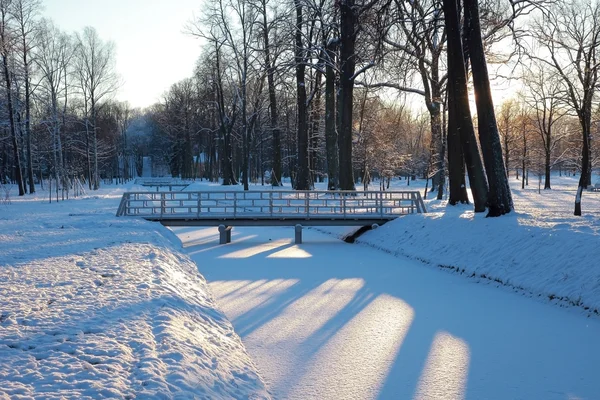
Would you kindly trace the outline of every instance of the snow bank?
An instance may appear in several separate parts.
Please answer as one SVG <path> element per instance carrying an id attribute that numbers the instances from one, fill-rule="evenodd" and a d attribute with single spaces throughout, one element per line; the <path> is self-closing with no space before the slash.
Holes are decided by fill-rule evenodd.
<path id="1" fill-rule="evenodd" d="M 12 205 L 0 206 L 0 362 L 0 398 L 190 398 L 220 398 L 257 399 L 269 397 L 263 382 L 230 323 L 216 308 L 205 281 L 189 258 L 178 251 L 160 233 L 165 231 L 158 225 L 143 221 L 114 218 L 120 192 L 105 190 L 90 198 L 48 205 L 38 201 L 13 201 Z"/>
<path id="2" fill-rule="evenodd" d="M 356 242 L 366 244 L 385 251 L 456 271 L 471 277 L 496 282 L 525 292 L 534 296 L 542 296 L 554 302 L 579 306 L 591 313 L 600 314 L 600 193 L 585 192 L 583 201 L 584 217 L 576 217 L 571 214 L 577 185 L 576 179 L 555 177 L 552 189 L 538 193 L 536 189 L 520 189 L 518 181 L 512 181 L 516 213 L 498 218 L 485 218 L 485 214 L 474 214 L 471 205 L 447 206 L 446 201 L 426 200 L 429 213 L 400 218 L 361 236 Z M 354 229 L 347 228 L 326 228 L 327 232 L 343 237 Z"/>

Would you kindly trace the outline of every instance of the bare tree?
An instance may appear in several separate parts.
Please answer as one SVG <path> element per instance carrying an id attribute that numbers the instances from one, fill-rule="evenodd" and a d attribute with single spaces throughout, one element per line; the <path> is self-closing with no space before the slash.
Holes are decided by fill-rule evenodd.
<path id="1" fill-rule="evenodd" d="M 11 134 L 17 183 L 20 197 L 25 194 L 25 188 L 22 175 L 22 170 L 19 146 L 17 138 L 15 116 L 15 109 L 12 78 L 13 73 L 10 66 L 11 60 L 14 56 L 15 48 L 15 33 L 10 25 L 10 14 L 11 0 L 0 0 L 0 55 L 2 59 L 4 80 L 6 92 L 7 110 L 9 117 L 10 130 Z"/>
<path id="2" fill-rule="evenodd" d="M 568 0 L 563 2 L 556 2 L 536 20 L 533 26 L 533 34 L 539 47 L 543 49 L 543 53 L 538 53 L 537 59 L 551 67 L 560 77 L 566 87 L 564 98 L 576 114 L 580 125 L 582 138 L 581 155 L 581 174 L 575 199 L 574 215 L 582 215 L 581 204 L 583 191 L 591 182 L 591 144 L 592 112 L 599 81 L 600 60 L 597 54 L 600 43 L 600 2 L 593 0 Z"/>
<path id="3" fill-rule="evenodd" d="M 442 18 L 442 3 L 437 0 L 413 2 L 395 0 L 391 23 L 388 27 L 385 42 L 391 52 L 389 58 L 396 64 L 395 69 L 397 73 L 396 79 L 402 83 L 383 83 L 378 85 L 394 88 L 402 92 L 421 95 L 430 116 L 433 177 L 432 191 L 438 190 L 438 199 L 442 199 L 445 177 L 442 114 L 443 93 L 445 89 L 447 75 L 443 73 L 443 53 L 445 49 L 446 33 Z M 414 73 L 417 77 L 416 82 L 411 81 Z"/>
<path id="4" fill-rule="evenodd" d="M 68 98 L 68 65 L 72 59 L 74 48 L 69 37 L 60 31 L 49 20 L 41 20 L 36 36 L 35 56 L 34 60 L 40 77 L 37 100 L 50 112 L 50 120 L 44 122 L 51 135 L 52 141 L 53 166 L 55 179 L 57 183 L 56 188 L 58 195 L 59 181 L 64 184 L 65 176 L 63 156 L 63 147 L 61 137 L 61 129 L 64 125 L 64 121 Z M 63 106 L 59 103 L 64 100 Z"/>
<path id="5" fill-rule="evenodd" d="M 298 169 L 295 188 L 298 190 L 309 190 L 311 186 L 309 173 L 308 134 L 308 117 L 305 70 L 306 58 L 307 57 L 303 39 L 303 11 L 302 0 L 294 0 L 296 14 L 295 37 L 295 64 L 296 80 L 297 102 L 297 127 L 298 155 L 297 159 Z"/>
<path id="6" fill-rule="evenodd" d="M 467 80 L 458 13 L 458 3 L 454 0 L 444 0 L 444 10 L 448 40 L 448 103 L 449 107 L 448 116 L 448 138 L 453 141 L 460 140 L 460 147 L 455 144 L 449 145 L 449 162 L 456 165 L 450 176 L 450 194 L 452 198 L 450 204 L 467 201 L 464 180 L 464 173 L 461 164 L 465 161 L 473 196 L 475 211 L 480 212 L 484 211 L 487 203 L 488 186 L 484 172 L 478 146 L 475 139 L 473 123 L 471 118 L 467 86 Z"/>
<path id="7" fill-rule="evenodd" d="M 25 103 L 25 111 L 24 132 L 26 144 L 26 164 L 29 192 L 34 194 L 35 188 L 33 174 L 31 139 L 31 99 L 32 95 L 31 74 L 31 56 L 33 45 L 33 40 L 37 23 L 36 18 L 41 4 L 40 0 L 13 0 L 10 11 L 17 27 L 17 34 L 19 38 L 17 47 L 20 52 L 23 72 Z"/>
<path id="8" fill-rule="evenodd" d="M 98 153 L 98 142 L 96 129 L 98 106 L 101 100 L 115 91 L 118 86 L 118 79 L 114 68 L 115 54 L 113 42 L 103 42 L 94 28 L 85 27 L 82 34 L 77 34 L 77 47 L 75 61 L 75 65 L 79 88 L 83 97 L 84 105 L 86 135 L 89 139 L 91 130 L 92 142 L 93 173 L 89 172 L 90 189 L 97 190 L 99 186 Z"/>
<path id="9" fill-rule="evenodd" d="M 356 78 L 367 69 L 374 66 L 372 60 L 356 72 L 356 66 L 359 59 L 356 49 L 357 39 L 366 24 L 364 20 L 367 16 L 371 16 L 371 22 L 375 22 L 379 16 L 386 13 L 390 1 L 385 1 L 380 4 L 377 10 L 371 10 L 379 3 L 375 0 L 369 1 L 342 0 L 339 2 L 340 22 L 339 55 L 339 81 L 338 110 L 339 114 L 338 139 L 339 161 L 339 184 L 341 190 L 355 190 L 352 165 L 352 148 L 353 98 L 354 86 Z"/>
<path id="10" fill-rule="evenodd" d="M 480 24 L 478 0 L 464 0 L 464 14 L 465 28 L 464 28 L 473 77 L 473 83 L 477 110 L 479 138 L 489 187 L 488 198 L 488 212 L 487 216 L 494 217 L 508 213 L 513 210 L 513 201 L 503 160 L 501 144 L 494 110 Z"/>
<path id="11" fill-rule="evenodd" d="M 137 117 L 131 108 L 128 102 L 119 102 L 114 105 L 114 112 L 121 140 L 115 143 L 117 145 L 116 154 L 119 155 L 117 159 L 117 164 L 120 170 L 119 174 L 123 184 L 131 178 L 129 171 L 130 170 L 129 166 L 130 162 L 129 157 L 130 155 L 128 149 L 127 132 L 131 124 L 133 119 Z"/>
<path id="12" fill-rule="evenodd" d="M 265 67 L 267 75 L 270 120 L 272 135 L 272 169 L 271 184 L 274 186 L 282 186 L 281 134 L 281 130 L 279 126 L 279 117 L 277 104 L 276 87 L 276 59 L 278 54 L 273 51 L 274 47 L 272 37 L 274 31 L 276 33 L 277 24 L 279 19 L 276 11 L 272 21 L 268 20 L 268 0 L 259 0 L 258 8 L 262 18 L 259 22 L 262 35 L 264 58 Z"/>
<path id="13" fill-rule="evenodd" d="M 498 117 L 498 127 L 501 137 L 504 158 L 504 162 L 508 177 L 510 176 L 511 162 L 514 151 L 515 143 L 517 139 L 516 128 L 517 117 L 519 110 L 519 103 L 514 99 L 510 99 L 501 104 L 499 112 L 497 113 Z"/>
<path id="14" fill-rule="evenodd" d="M 561 132 L 557 132 L 557 125 L 562 118 L 566 115 L 566 111 L 562 102 L 561 96 L 564 91 L 560 79 L 549 70 L 547 66 L 538 64 L 533 71 L 531 71 L 525 76 L 524 83 L 528 90 L 528 95 L 524 98 L 529 109 L 533 112 L 534 116 L 533 120 L 542 145 L 542 151 L 544 160 L 543 169 L 545 177 L 544 184 L 544 189 L 551 189 L 551 159 L 552 155 L 563 136 Z"/>

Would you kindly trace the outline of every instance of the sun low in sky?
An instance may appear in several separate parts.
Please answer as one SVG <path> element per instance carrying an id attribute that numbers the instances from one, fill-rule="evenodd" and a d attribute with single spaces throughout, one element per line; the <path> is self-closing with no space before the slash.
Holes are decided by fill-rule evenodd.
<path id="1" fill-rule="evenodd" d="M 59 28 L 67 33 L 80 32 L 86 26 L 94 27 L 104 41 L 112 40 L 116 46 L 116 67 L 123 83 L 116 95 L 117 100 L 128 101 L 132 107 L 146 107 L 158 101 L 163 93 L 174 83 L 192 75 L 195 63 L 200 53 L 200 40 L 185 33 L 185 25 L 200 13 L 202 0 L 104 0 L 100 1 L 80 0 L 42 0 L 43 8 L 41 15 L 54 21 Z"/>

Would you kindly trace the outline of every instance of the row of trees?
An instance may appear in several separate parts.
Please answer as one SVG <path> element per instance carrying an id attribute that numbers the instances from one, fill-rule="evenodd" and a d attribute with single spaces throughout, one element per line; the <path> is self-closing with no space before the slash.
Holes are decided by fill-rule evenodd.
<path id="1" fill-rule="evenodd" d="M 530 172 L 537 177 L 544 189 L 552 189 L 551 171 L 568 174 L 581 171 L 582 155 L 580 151 L 581 145 L 581 136 L 578 118 L 567 114 L 568 107 L 561 104 L 557 98 L 551 96 L 543 101 L 532 102 L 532 98 L 537 95 L 533 90 L 528 97 L 524 96 L 508 100 L 499 106 L 497 112 L 498 122 L 507 172 L 514 175 L 518 179 L 525 177 L 522 181 L 522 189 L 527 183 L 527 178 Z M 596 135 L 600 130 L 600 124 L 595 123 L 593 129 L 594 137 L 591 148 L 598 149 L 600 144 Z M 600 154 L 597 150 L 591 154 L 592 167 L 600 165 Z M 595 112 L 595 120 L 599 112 Z"/>
<path id="2" fill-rule="evenodd" d="M 65 188 L 67 176 L 84 176 L 90 188 L 97 189 L 101 176 L 131 176 L 144 155 L 151 155 L 175 176 L 220 179 L 227 185 L 268 179 L 274 185 L 281 185 L 283 176 L 290 176 L 295 189 L 309 189 L 326 175 L 329 189 L 353 190 L 358 180 L 367 185 L 372 176 L 419 175 L 432 179 L 431 186 L 440 199 L 447 186 L 450 204 L 468 202 L 465 179 L 468 174 L 476 212 L 488 209 L 491 216 L 502 215 L 513 209 L 507 174 L 519 162 L 521 174 L 534 169 L 541 153 L 548 187 L 552 165 L 571 166 L 577 162 L 581 174 L 574 213 L 580 215 L 582 190 L 590 183 L 594 159 L 592 135 L 598 78 L 596 49 L 600 43 L 600 9 L 597 0 L 571 0 L 564 2 L 445 0 L 341 0 L 333 3 L 320 0 L 218 0 L 206 4 L 201 17 L 187 25 L 188 32 L 202 39 L 202 52 L 193 76 L 173 85 L 160 102 L 142 114 L 108 100 L 118 83 L 113 66 L 113 47 L 101 40 L 92 28 L 70 37 L 37 16 L 38 0 L 0 0 L 5 111 L 6 119 L 0 167 L 18 182 L 27 181 L 33 192 L 36 164 Z M 511 75 L 525 82 L 522 96 L 494 111 L 486 59 L 512 65 Z M 414 98 L 422 98 L 427 117 L 414 111 Z M 468 95 L 473 88 L 478 116 L 473 120 Z M 510 49 L 499 54 L 497 48 Z"/>
<path id="3" fill-rule="evenodd" d="M 331 4 L 323 1 L 301 0 L 291 2 L 219 0 L 207 8 L 203 16 L 187 28 L 206 42 L 195 78 L 199 102 L 207 108 L 200 113 L 206 119 L 198 124 L 210 151 L 211 171 L 219 170 L 225 184 L 243 183 L 246 189 L 253 170 L 269 170 L 274 183 L 280 184 L 282 171 L 288 171 L 297 189 L 309 189 L 320 176 L 327 175 L 330 189 L 352 190 L 358 178 L 367 184 L 371 174 L 386 176 L 401 173 L 418 173 L 432 178 L 432 187 L 441 199 L 448 175 L 450 203 L 468 202 L 465 173 L 469 178 L 476 211 L 489 210 L 489 215 L 501 215 L 513 209 L 506 175 L 511 159 L 511 138 L 499 131 L 491 96 L 486 57 L 505 62 L 513 55 L 519 56 L 511 75 L 526 83 L 520 103 L 528 105 L 527 124 L 536 127 L 541 141 L 530 139 L 530 148 L 519 161 L 533 167 L 533 150 L 542 149 L 548 184 L 552 163 L 571 166 L 577 160 L 581 178 L 574 212 L 579 215 L 582 190 L 591 183 L 592 153 L 590 130 L 596 83 L 597 2 L 589 0 L 553 4 L 540 2 L 413 1 L 342 1 Z M 423 98 L 430 124 L 415 148 L 407 132 L 424 127 L 421 120 L 409 129 L 384 111 L 406 109 L 394 95 L 414 94 Z M 477 115 L 474 125 L 468 95 L 471 84 L 475 92 Z M 507 55 L 493 52 L 497 44 L 511 49 Z M 573 128 L 572 115 L 576 115 L 580 129 Z M 189 165 L 192 142 L 188 143 L 187 158 Z M 179 90 L 176 84 L 166 98 Z M 583 140 L 573 140 L 578 130 Z M 559 146 L 563 154 L 553 156 Z M 507 117 L 500 124 L 509 124 Z"/>
<path id="4" fill-rule="evenodd" d="M 0 55 L 2 59 L 2 106 L 3 119 L 1 145 L 0 176 L 3 181 L 10 179 L 17 184 L 19 195 L 35 192 L 35 184 L 45 177 L 54 178 L 56 190 L 68 191 L 81 176 L 88 183 L 90 190 L 99 188 L 101 164 L 113 163 L 115 154 L 122 145 L 119 134 L 123 133 L 129 117 L 127 107 L 106 101 L 117 88 L 118 80 L 114 66 L 114 46 L 101 40 L 94 28 L 85 28 L 83 32 L 70 35 L 59 30 L 51 21 L 43 19 L 39 14 L 42 3 L 38 0 L 0 0 Z"/>

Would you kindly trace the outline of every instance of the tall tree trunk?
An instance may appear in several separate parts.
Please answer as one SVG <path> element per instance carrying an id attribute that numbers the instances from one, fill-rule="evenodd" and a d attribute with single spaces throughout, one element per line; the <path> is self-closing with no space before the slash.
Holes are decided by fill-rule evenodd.
<path id="1" fill-rule="evenodd" d="M 25 195 L 25 189 L 22 174 L 20 155 L 14 118 L 14 111 L 12 95 L 12 91 L 11 76 L 8 64 L 8 52 L 6 48 L 3 48 L 3 52 L 2 56 L 3 60 L 3 66 L 6 89 L 7 102 L 7 106 L 9 117 L 9 122 L 12 142 L 15 167 L 15 176 L 17 183 L 20 197 Z M 2 45 L 6 47 L 6 44 Z"/>
<path id="2" fill-rule="evenodd" d="M 334 52 L 327 49 L 328 59 L 325 66 L 326 70 L 325 107 L 325 128 L 326 150 L 326 154 L 328 173 L 328 190 L 336 190 L 338 187 L 338 157 L 336 123 L 336 103 L 335 94 L 336 90 L 335 85 L 335 74 L 333 66 L 334 58 Z"/>
<path id="3" fill-rule="evenodd" d="M 438 166 L 439 170 L 437 174 L 437 180 L 438 190 L 437 199 L 442 200 L 444 191 L 445 181 L 445 144 L 443 128 L 442 123 L 441 113 L 439 112 L 433 116 L 437 119 L 434 124 L 432 121 L 432 127 L 436 127 L 439 132 L 437 133 L 440 142 Z M 439 104 L 438 107 L 439 110 Z"/>
<path id="4" fill-rule="evenodd" d="M 233 125 L 233 121 L 227 123 L 225 113 L 225 105 L 221 72 L 220 47 L 215 43 L 215 50 L 216 88 L 215 93 L 217 98 L 219 121 L 219 130 L 221 134 L 222 142 L 222 148 L 219 157 L 222 163 L 221 167 L 222 169 L 223 185 L 237 185 L 237 180 L 234 175 L 233 168 L 233 150 L 231 140 L 231 130 Z"/>
<path id="5" fill-rule="evenodd" d="M 456 109 L 456 104 L 454 83 L 454 79 L 449 79 L 447 88 L 448 94 L 448 129 L 447 136 L 448 158 L 449 184 L 449 204 L 454 205 L 461 203 L 469 203 L 468 195 L 466 187 L 465 174 L 465 162 L 458 129 Z"/>
<path id="6" fill-rule="evenodd" d="M 278 124 L 278 114 L 275 81 L 275 68 L 271 60 L 271 52 L 268 28 L 266 4 L 266 0 L 262 0 L 263 30 L 263 36 L 265 56 L 265 66 L 267 70 L 267 78 L 269 98 L 270 121 L 272 133 L 272 169 L 271 184 L 274 186 L 282 186 L 282 178 L 281 141 L 281 133 Z"/>
<path id="7" fill-rule="evenodd" d="M 305 80 L 305 60 L 302 39 L 303 14 L 302 7 L 300 0 L 295 0 L 296 15 L 295 52 L 296 75 L 297 87 L 297 129 L 298 151 L 298 173 L 296 181 L 296 190 L 310 190 L 310 185 L 308 151 L 308 129 L 307 100 Z"/>
<path id="8" fill-rule="evenodd" d="M 25 125 L 26 149 L 27 153 L 26 158 L 27 170 L 29 189 L 29 193 L 35 193 L 35 189 L 32 158 L 31 137 L 31 93 L 29 71 L 29 64 L 26 47 L 24 47 L 23 60 L 24 60 L 25 98 L 25 118 L 26 116 Z M 23 42 L 24 46 L 26 45 L 24 37 Z"/>
<path id="9" fill-rule="evenodd" d="M 464 0 L 465 23 L 468 27 L 466 34 L 473 77 L 478 119 L 478 130 L 489 188 L 488 199 L 488 217 L 494 217 L 509 213 L 513 208 L 513 203 L 502 155 L 502 149 L 495 116 L 487 68 L 481 35 L 478 0 Z"/>
<path id="10" fill-rule="evenodd" d="M 509 133 L 510 129 L 508 117 L 506 119 L 506 132 L 504 136 L 504 161 L 507 177 L 508 180 L 510 173 L 510 166 L 509 161 L 510 163 L 509 152 Z"/>
<path id="11" fill-rule="evenodd" d="M 92 178 L 90 152 L 90 146 L 89 141 L 90 137 L 89 126 L 89 119 L 87 116 L 87 109 L 86 111 L 85 125 L 86 135 L 86 155 L 87 171 L 88 187 L 91 191 L 92 189 Z"/>
<path id="12" fill-rule="evenodd" d="M 446 20 L 448 69 L 448 82 L 453 81 L 450 85 L 454 90 L 449 93 L 448 102 L 455 105 L 454 113 L 449 114 L 448 124 L 451 125 L 450 118 L 454 117 L 456 121 L 455 125 L 459 136 L 469 178 L 470 185 L 474 203 L 475 212 L 484 212 L 486 206 L 488 189 L 481 159 L 475 136 L 470 110 L 467 86 L 467 79 L 458 16 L 457 4 L 456 0 L 444 0 L 444 12 Z"/>
<path id="13" fill-rule="evenodd" d="M 312 186 L 314 187 L 314 183 L 316 179 L 317 165 L 319 149 L 319 133 L 321 113 L 321 96 L 322 92 L 321 88 L 322 74 L 320 70 L 317 70 L 315 74 L 314 93 L 311 105 L 311 114 L 310 135 L 309 158 L 310 173 Z"/>
<path id="14" fill-rule="evenodd" d="M 249 191 L 249 158 L 250 136 L 247 114 L 247 83 L 246 79 L 247 69 L 247 56 L 244 54 L 244 66 L 242 86 L 242 136 L 243 134 L 242 143 L 242 177 L 243 187 L 245 191 Z"/>
<path id="15" fill-rule="evenodd" d="M 339 184 L 341 190 L 355 190 L 353 175 L 352 154 L 352 132 L 353 110 L 353 94 L 354 82 L 353 78 L 355 71 L 355 48 L 357 21 L 357 12 L 355 8 L 354 0 L 342 0 L 339 2 L 340 12 L 340 32 L 341 36 L 340 47 L 340 96 L 338 97 L 339 107 L 341 113 L 338 134 L 339 156 Z"/>
<path id="16" fill-rule="evenodd" d="M 95 99 L 92 93 L 91 102 L 92 121 L 93 145 L 93 186 L 93 190 L 99 190 L 99 177 L 98 156 L 98 152 L 97 129 L 97 115 L 96 104 Z"/>
<path id="17" fill-rule="evenodd" d="M 581 200 L 584 188 L 587 188 L 591 181 L 590 154 L 590 142 L 591 120 L 591 103 L 589 107 L 585 107 L 580 118 L 582 126 L 583 143 L 582 148 L 582 169 L 576 194 L 574 216 L 582 216 L 581 204 Z"/>
<path id="18" fill-rule="evenodd" d="M 522 176 L 521 189 L 525 189 L 526 175 L 526 171 L 527 149 L 527 134 L 525 124 L 523 121 L 522 132 L 523 145 L 522 150 Z"/>
<path id="19" fill-rule="evenodd" d="M 545 174 L 544 189 L 551 189 L 551 134 L 550 127 L 546 134 L 545 157 Z"/>

